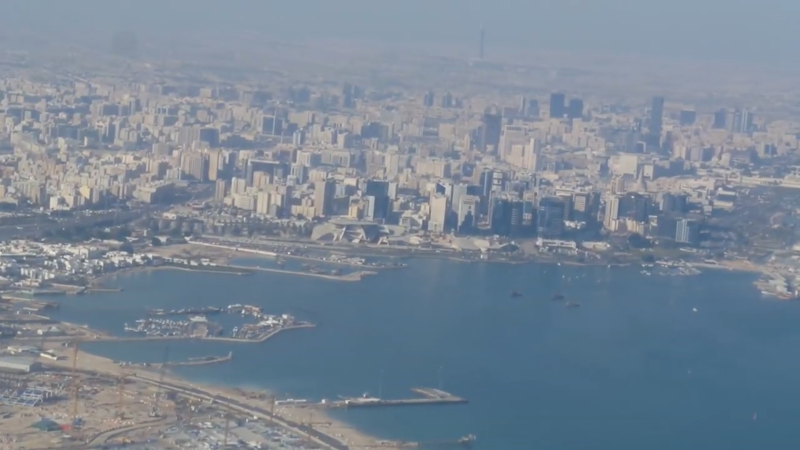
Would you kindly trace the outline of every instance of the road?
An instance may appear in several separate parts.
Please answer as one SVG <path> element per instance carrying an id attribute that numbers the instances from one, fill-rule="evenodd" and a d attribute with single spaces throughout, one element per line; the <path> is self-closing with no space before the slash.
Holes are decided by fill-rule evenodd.
<path id="1" fill-rule="evenodd" d="M 299 435 L 306 435 L 314 442 L 324 447 L 339 450 L 349 450 L 348 446 L 334 437 L 330 436 L 315 429 L 311 426 L 288 420 L 283 419 L 267 410 L 253 406 L 226 396 L 215 395 L 192 386 L 175 384 L 171 382 L 160 382 L 157 380 L 136 374 L 135 377 L 142 381 L 168 390 L 202 399 L 208 400 L 231 408 L 252 416 L 264 418 L 292 431 Z"/>

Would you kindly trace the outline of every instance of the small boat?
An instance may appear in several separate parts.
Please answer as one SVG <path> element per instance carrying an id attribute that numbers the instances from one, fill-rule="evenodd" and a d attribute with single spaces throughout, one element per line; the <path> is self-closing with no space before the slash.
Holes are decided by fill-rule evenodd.
<path id="1" fill-rule="evenodd" d="M 566 305 L 567 308 L 576 308 L 580 307 L 580 304 L 578 303 L 572 302 L 568 302 Z"/>
<path id="2" fill-rule="evenodd" d="M 697 308 L 693 308 L 693 312 L 696 313 L 698 312 Z"/>
<path id="3" fill-rule="evenodd" d="M 566 297 L 564 295 L 557 293 L 552 295 L 552 300 L 562 300 Z"/>
<path id="4" fill-rule="evenodd" d="M 510 297 L 514 298 L 523 296 L 522 295 L 522 294 L 516 291 L 512 291 L 510 294 Z"/>

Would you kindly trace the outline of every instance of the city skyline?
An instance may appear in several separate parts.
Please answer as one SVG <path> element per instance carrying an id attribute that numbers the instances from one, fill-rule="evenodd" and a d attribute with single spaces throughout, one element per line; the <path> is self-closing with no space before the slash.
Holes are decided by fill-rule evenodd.
<path id="1" fill-rule="evenodd" d="M 797 63 L 783 57 L 797 41 L 790 31 L 792 12 L 798 12 L 798 4 L 785 0 L 769 0 L 758 3 L 723 3 L 718 0 L 709 0 L 643 4 L 626 0 L 607 0 L 592 4 L 592 8 L 579 8 L 569 2 L 549 1 L 533 3 L 521 0 L 471 1 L 445 0 L 432 4 L 418 0 L 377 6 L 374 2 L 355 0 L 333 3 L 317 0 L 265 3 L 252 0 L 235 0 L 222 7 L 213 2 L 206 4 L 201 0 L 121 0 L 112 6 L 99 0 L 81 0 L 67 3 L 42 0 L 29 0 L 22 2 L 6 1 L 0 22 L 8 32 L 40 25 L 59 32 L 108 33 L 129 29 L 141 31 L 145 34 L 157 33 L 226 39 L 231 31 L 260 33 L 272 38 L 296 35 L 302 39 L 345 39 L 383 43 L 404 42 L 419 45 L 457 44 L 474 52 L 476 31 L 482 26 L 491 31 L 491 39 L 487 41 L 487 50 L 508 47 L 531 47 L 542 50 L 680 59 L 769 63 L 777 67 L 797 67 Z M 707 38 L 735 28 L 749 29 L 751 33 L 727 35 L 724 40 Z M 161 8 L 165 11 L 181 10 L 185 21 L 170 20 L 170 14 L 149 14 Z M 626 27 L 608 27 L 611 22 L 624 22 Z M 453 12 L 459 12 L 460 20 L 452 20 Z"/>

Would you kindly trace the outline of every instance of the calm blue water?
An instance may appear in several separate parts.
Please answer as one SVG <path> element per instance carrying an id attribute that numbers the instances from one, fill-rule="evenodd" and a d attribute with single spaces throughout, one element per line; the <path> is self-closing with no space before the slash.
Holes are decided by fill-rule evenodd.
<path id="1" fill-rule="evenodd" d="M 273 389 L 296 398 L 331 398 L 381 392 L 385 398 L 406 397 L 411 386 L 437 386 L 470 399 L 470 405 L 350 411 L 341 416 L 355 425 L 386 438 L 418 440 L 455 438 L 472 432 L 478 436 L 478 449 L 788 449 L 800 446 L 798 374 L 800 370 L 800 304 L 765 300 L 751 286 L 751 277 L 722 271 L 695 277 L 644 277 L 635 268 L 575 267 L 544 265 L 487 265 L 428 260 L 413 262 L 409 269 L 388 271 L 357 284 L 265 273 L 249 277 L 172 271 L 130 274 L 117 280 L 123 293 L 67 298 L 60 314 L 64 319 L 118 332 L 124 322 L 140 318 L 147 307 L 175 308 L 196 305 L 258 304 L 275 313 L 288 312 L 319 324 L 318 328 L 287 333 L 263 344 L 172 343 L 173 359 L 234 351 L 234 360 L 229 364 L 184 370 L 182 374 L 197 380 Z M 165 344 L 93 344 L 92 351 L 117 359 L 159 362 Z M 572 310 L 549 298 L 557 291 L 583 306 Z M 512 288 L 526 294 L 521 298 L 508 298 Z"/>

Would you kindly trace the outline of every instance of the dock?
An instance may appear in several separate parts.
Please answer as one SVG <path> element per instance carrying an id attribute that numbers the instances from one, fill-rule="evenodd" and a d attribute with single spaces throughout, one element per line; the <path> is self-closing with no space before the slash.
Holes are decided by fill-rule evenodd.
<path id="1" fill-rule="evenodd" d="M 468 403 L 467 399 L 452 394 L 439 389 L 418 387 L 410 389 L 420 397 L 404 399 L 385 399 L 370 397 L 366 397 L 344 398 L 341 400 L 330 402 L 323 402 L 307 405 L 313 407 L 340 408 L 365 407 L 413 406 L 430 405 L 463 404 Z"/>
<path id="2" fill-rule="evenodd" d="M 191 358 L 187 361 L 171 362 L 166 364 L 167 367 L 182 366 L 194 366 L 216 364 L 223 363 L 231 360 L 233 353 L 231 350 L 227 355 L 221 356 L 210 356 L 195 358 Z M 159 368 L 165 365 L 162 363 L 152 363 L 151 367 Z"/>

